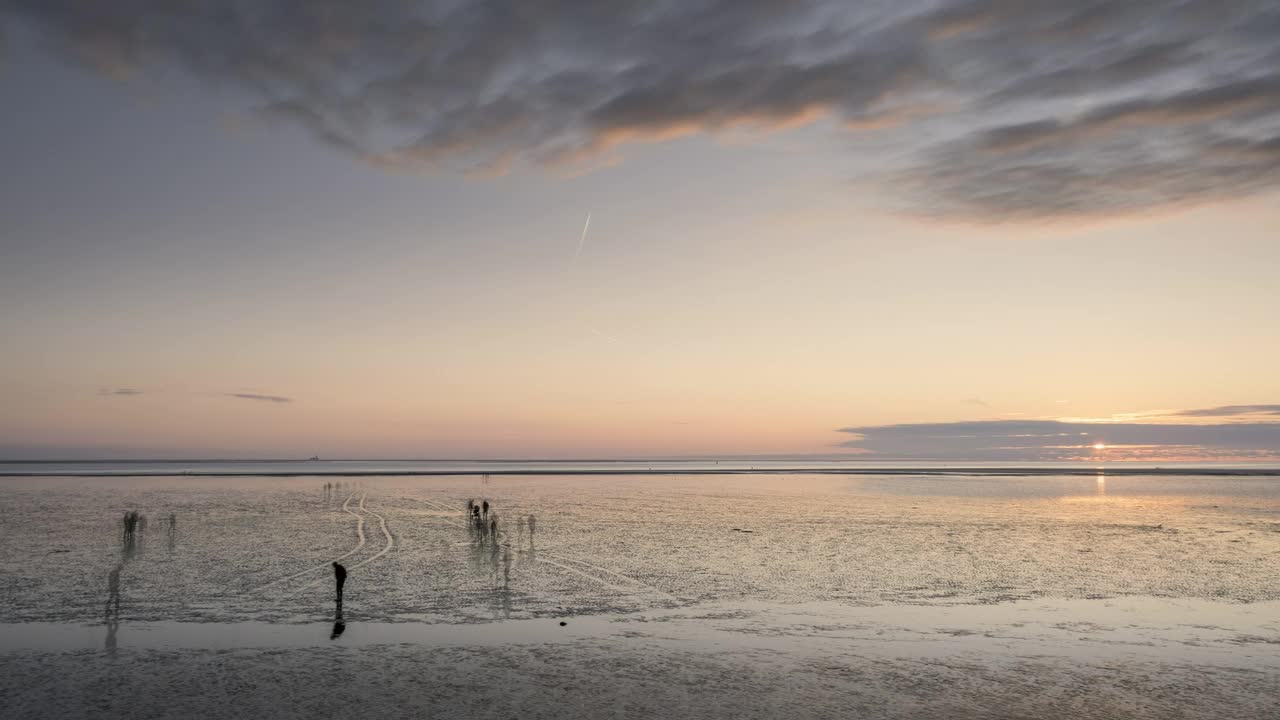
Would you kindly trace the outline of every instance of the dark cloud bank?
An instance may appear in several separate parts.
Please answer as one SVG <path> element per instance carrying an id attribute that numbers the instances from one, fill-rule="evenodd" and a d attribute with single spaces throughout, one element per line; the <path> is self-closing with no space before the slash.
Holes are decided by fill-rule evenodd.
<path id="1" fill-rule="evenodd" d="M 1277 187 L 1280 178 L 1280 4 L 1272 0 L 868 0 L 711 0 L 587 2 L 583 0 L 365 0 L 186 0 L 0 0 L 0 20 L 11 34 L 28 37 L 73 62 L 119 78 L 141 78 L 177 67 L 212 84 L 252 93 L 262 116 L 298 126 L 328 145 L 389 168 L 439 167 L 497 173 L 512 165 L 598 164 L 632 143 L 741 125 L 779 127 L 821 120 L 859 142 L 849 157 L 851 175 L 876 178 L 909 212 L 989 219 L 1110 213 L 1252 193 Z"/>
<path id="2" fill-rule="evenodd" d="M 1193 459 L 1239 459 L 1280 460 L 1280 421 L 1265 421 L 1268 416 L 1280 415 L 1280 405 L 1244 405 L 1182 411 L 1166 415 L 1168 419 L 1193 417 L 1220 419 L 1215 423 L 1175 424 L 1151 422 L 1072 422 L 1057 420 L 998 420 L 846 427 L 838 431 L 856 436 L 841 446 L 858 449 L 870 457 L 897 459 L 981 461 L 988 460 L 1031 461 L 1078 460 L 1102 458 L 1164 460 Z M 1094 448 L 1096 442 L 1108 446 L 1100 451 Z"/>

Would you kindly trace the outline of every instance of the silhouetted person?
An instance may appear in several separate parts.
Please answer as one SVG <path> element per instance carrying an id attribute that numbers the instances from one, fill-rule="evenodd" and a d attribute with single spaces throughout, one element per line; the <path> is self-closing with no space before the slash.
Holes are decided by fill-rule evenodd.
<path id="1" fill-rule="evenodd" d="M 126 543 L 131 543 L 138 529 L 139 519 L 139 514 L 135 511 L 129 511 L 124 514 L 122 522 L 123 532 L 123 536 Z"/>
<path id="2" fill-rule="evenodd" d="M 498 525 L 496 515 L 490 522 L 489 528 L 491 536 L 496 540 L 497 538 L 497 529 Z"/>
<path id="3" fill-rule="evenodd" d="M 343 592 L 347 574 L 346 568 L 334 560 L 333 564 L 336 586 L 336 602 L 340 608 L 343 601 Z"/>
<path id="4" fill-rule="evenodd" d="M 131 560 L 136 553 L 139 539 L 139 514 L 135 511 L 129 511 L 124 514 L 122 522 L 123 535 L 122 536 L 122 556 L 124 560 Z"/>
<path id="5" fill-rule="evenodd" d="M 473 499 L 468 499 L 466 504 L 467 512 L 469 516 L 473 514 L 474 508 L 475 503 Z"/>
<path id="6" fill-rule="evenodd" d="M 482 511 L 484 515 L 488 515 L 489 511 L 489 503 L 486 498 L 482 503 Z"/>
<path id="7" fill-rule="evenodd" d="M 528 527 L 531 540 L 536 528 L 536 521 L 535 517 L 531 514 L 528 518 Z"/>

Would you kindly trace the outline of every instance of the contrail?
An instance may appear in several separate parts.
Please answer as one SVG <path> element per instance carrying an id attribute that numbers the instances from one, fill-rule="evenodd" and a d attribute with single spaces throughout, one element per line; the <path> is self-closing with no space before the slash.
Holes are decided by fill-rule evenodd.
<path id="1" fill-rule="evenodd" d="M 588 212 L 575 254 L 573 260 L 575 265 L 582 250 L 589 227 L 591 217 L 591 213 Z M 620 344 L 619 340 L 611 336 L 601 332 L 593 328 L 587 328 L 591 333 L 603 339 L 615 344 Z"/>
<path id="2" fill-rule="evenodd" d="M 590 211 L 586 217 L 586 221 L 583 228 L 578 246 L 574 256 L 574 261 L 577 260 L 581 252 L 588 230 L 591 216 Z"/>

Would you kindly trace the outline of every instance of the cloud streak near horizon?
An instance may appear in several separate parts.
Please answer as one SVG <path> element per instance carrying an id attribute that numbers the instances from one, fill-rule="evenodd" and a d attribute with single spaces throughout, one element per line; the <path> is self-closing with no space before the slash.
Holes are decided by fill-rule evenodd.
<path id="1" fill-rule="evenodd" d="M 289 403 L 294 402 L 292 398 L 281 396 L 253 393 L 225 393 L 229 397 L 257 401 L 275 403 Z"/>
<path id="2" fill-rule="evenodd" d="M 1039 461 L 1109 459 L 1168 460 L 1280 459 L 1280 419 L 1265 421 L 1267 416 L 1280 415 L 1280 405 L 1243 405 L 1181 411 L 1161 416 L 1167 418 L 1202 418 L 1263 417 L 1264 421 L 1202 423 L 1116 422 L 1050 420 L 990 420 L 844 427 L 837 431 L 855 436 L 839 446 L 860 451 L 868 457 L 895 459 L 980 461 Z"/>
<path id="3" fill-rule="evenodd" d="M 1246 415 L 1280 416 L 1280 404 L 1259 404 L 1255 405 L 1242 405 L 1220 406 L 1212 408 L 1188 410 L 1179 411 L 1176 415 L 1182 417 L 1230 417 Z"/>
<path id="4" fill-rule="evenodd" d="M 588 168 L 617 160 L 627 145 L 746 126 L 774 130 L 819 123 L 834 136 L 850 138 L 849 176 L 874 182 L 891 205 L 909 213 L 981 219 L 1034 218 L 1116 213 L 1260 192 L 1280 185 L 1280 5 L 1262 0 L 1021 1 L 969 0 L 845 3 L 828 0 L 695 0 L 690 2 L 535 0 L 422 1 L 279 0 L 177 3 L 161 0 L 108 3 L 83 0 L 0 0 L 0 28 L 32 36 L 73 63 L 116 78 L 142 78 L 177 68 L 216 87 L 240 90 L 262 118 L 296 126 L 330 147 L 388 169 L 439 168 L 495 174 L 517 166 Z"/>

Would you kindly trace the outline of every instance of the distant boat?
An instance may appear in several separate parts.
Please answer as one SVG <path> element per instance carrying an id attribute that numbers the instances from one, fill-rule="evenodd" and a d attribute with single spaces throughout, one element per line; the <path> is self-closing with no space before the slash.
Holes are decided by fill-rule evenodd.
<path id="1" fill-rule="evenodd" d="M 317 456 L 313 456 L 308 459 L 308 461 L 318 461 L 321 459 Z"/>

